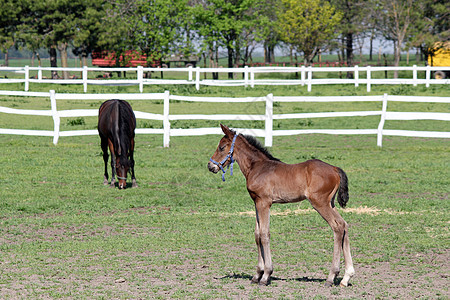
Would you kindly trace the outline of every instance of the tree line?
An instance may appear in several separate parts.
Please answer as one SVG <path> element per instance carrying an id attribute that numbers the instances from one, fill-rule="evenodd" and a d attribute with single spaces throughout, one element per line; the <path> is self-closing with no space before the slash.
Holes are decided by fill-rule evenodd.
<path id="1" fill-rule="evenodd" d="M 59 51 L 62 67 L 67 66 L 67 52 L 69 48 L 86 63 L 86 59 L 92 51 L 105 50 L 121 53 L 127 50 L 136 50 L 146 55 L 149 61 L 157 61 L 173 53 L 186 55 L 201 54 L 207 65 L 214 67 L 218 65 L 220 48 L 225 50 L 229 67 L 251 62 L 253 50 L 264 48 L 265 62 L 273 62 L 275 58 L 275 47 L 288 49 L 292 62 L 299 58 L 306 64 L 311 63 L 315 56 L 322 52 L 335 50 L 348 65 L 353 65 L 355 53 L 369 39 L 371 56 L 373 51 L 372 43 L 377 38 L 392 41 L 394 45 L 394 64 L 399 65 L 401 49 L 416 49 L 427 56 L 436 42 L 449 40 L 449 22 L 450 2 L 446 0 L 251 0 L 55 0 L 30 1 L 26 0 L 0 0 L 0 51 L 6 53 L 12 47 L 29 50 L 35 53 L 42 48 L 49 50 L 51 66 L 56 66 L 57 51 Z"/>

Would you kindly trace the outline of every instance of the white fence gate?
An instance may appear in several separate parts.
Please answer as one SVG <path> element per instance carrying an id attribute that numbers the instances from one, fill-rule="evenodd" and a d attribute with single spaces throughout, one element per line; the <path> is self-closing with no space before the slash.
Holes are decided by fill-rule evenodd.
<path id="1" fill-rule="evenodd" d="M 426 112 L 391 112 L 387 109 L 389 101 L 410 102 L 450 103 L 450 97 L 428 97 L 382 95 L 378 96 L 353 96 L 309 97 L 275 96 L 271 94 L 264 97 L 230 98 L 224 97 L 196 97 L 171 95 L 168 90 L 164 93 L 144 94 L 96 94 L 74 94 L 56 93 L 53 89 L 48 93 L 42 93 L 0 91 L 0 95 L 36 97 L 50 97 L 51 110 L 28 110 L 0 107 L 0 113 L 24 115 L 51 116 L 54 121 L 54 130 L 29 130 L 0 128 L 0 134 L 7 134 L 41 136 L 53 136 L 53 144 L 57 144 L 59 137 L 71 136 L 98 135 L 97 130 L 80 130 L 60 131 L 60 117 L 74 117 L 97 116 L 98 109 L 57 110 L 57 100 L 106 100 L 120 97 L 124 100 L 164 100 L 163 114 L 135 111 L 136 119 L 162 120 L 162 128 L 158 129 L 142 128 L 136 128 L 136 134 L 163 134 L 163 147 L 169 147 L 171 136 L 189 136 L 213 134 L 222 134 L 221 128 L 172 129 L 169 121 L 178 120 L 234 120 L 265 121 L 265 129 L 256 129 L 236 128 L 238 132 L 265 138 L 265 146 L 273 146 L 273 136 L 281 136 L 316 133 L 321 134 L 332 134 L 361 135 L 372 134 L 377 135 L 377 145 L 382 147 L 382 137 L 386 135 L 396 136 L 450 138 L 450 132 L 434 131 L 388 130 L 384 129 L 385 120 L 431 120 L 450 121 L 450 113 Z M 321 129 L 273 130 L 273 120 L 290 119 L 365 116 L 373 116 L 380 115 L 380 121 L 377 128 L 369 129 Z M 198 102 L 265 102 L 265 115 L 222 114 L 207 115 L 203 114 L 182 114 L 170 115 L 170 100 Z M 308 113 L 273 114 L 273 102 L 373 102 L 379 101 L 381 105 L 381 110 L 371 111 L 330 112 Z"/>

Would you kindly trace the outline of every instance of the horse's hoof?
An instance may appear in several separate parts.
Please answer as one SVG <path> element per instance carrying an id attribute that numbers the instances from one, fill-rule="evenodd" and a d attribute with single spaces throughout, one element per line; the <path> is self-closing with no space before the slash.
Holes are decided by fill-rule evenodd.
<path id="1" fill-rule="evenodd" d="M 135 183 L 133 183 L 132 186 L 132 188 L 137 188 L 139 186 Z"/>
<path id="2" fill-rule="evenodd" d="M 326 286 L 324 287 L 332 287 L 333 286 L 333 282 L 327 281 L 326 281 L 324 285 Z"/>
<path id="3" fill-rule="evenodd" d="M 345 284 L 341 282 L 340 285 L 342 287 L 347 287 L 348 285 L 349 284 Z"/>

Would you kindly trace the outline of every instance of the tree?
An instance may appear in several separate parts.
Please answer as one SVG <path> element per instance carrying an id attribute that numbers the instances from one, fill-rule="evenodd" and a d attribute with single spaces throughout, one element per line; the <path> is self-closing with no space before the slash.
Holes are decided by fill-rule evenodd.
<path id="1" fill-rule="evenodd" d="M 445 45 L 441 42 L 450 41 L 450 23 L 448 22 L 450 13 L 450 2 L 443 0 L 426 0 L 424 4 L 423 16 L 411 25 L 413 26 L 411 37 L 409 41 L 410 46 L 420 49 L 426 56 L 435 54 L 433 53 L 439 49 L 438 45 Z"/>
<path id="2" fill-rule="evenodd" d="M 92 51 L 99 47 L 99 41 L 103 33 L 106 31 L 108 22 L 106 22 L 107 18 L 106 12 L 109 7 L 107 0 L 99 1 L 92 1 L 84 7 L 84 12 L 80 18 L 76 22 L 76 31 L 71 41 L 73 48 L 72 52 L 81 58 L 83 66 L 87 66 L 87 57 Z"/>
<path id="3" fill-rule="evenodd" d="M 247 45 L 244 37 L 248 36 L 249 31 L 245 29 L 253 28 L 258 14 L 254 8 L 259 0 L 206 0 L 195 7 L 198 13 L 197 23 L 199 24 L 199 31 L 203 44 L 203 48 L 218 50 L 219 46 L 224 47 L 227 51 L 228 63 L 228 67 L 234 67 L 238 62 L 240 54 L 241 48 Z M 228 73 L 229 78 L 233 77 L 233 73 Z"/>
<path id="4" fill-rule="evenodd" d="M 336 11 L 327 1 L 319 0 L 281 0 L 283 7 L 278 16 L 278 32 L 282 40 L 288 44 L 292 45 L 293 48 L 304 53 L 305 64 L 310 65 L 313 59 L 320 49 L 326 46 L 330 41 L 336 37 L 338 31 L 337 29 L 342 17 L 341 13 Z"/>
<path id="5" fill-rule="evenodd" d="M 259 1 L 255 7 L 258 15 L 255 20 L 256 23 L 255 32 L 256 33 L 254 39 L 257 41 L 262 41 L 262 45 L 264 49 L 264 60 L 267 64 L 275 61 L 275 47 L 280 43 L 280 37 L 277 30 L 277 16 L 279 12 L 280 6 L 280 0 L 266 0 L 264 1 Z"/>
<path id="6" fill-rule="evenodd" d="M 346 61 L 348 66 L 353 66 L 354 53 L 353 55 L 354 47 L 354 43 L 358 36 L 362 35 L 366 31 L 368 23 L 366 22 L 369 9 L 371 1 L 359 0 L 332 0 L 332 3 L 342 15 L 342 21 L 340 25 L 340 29 L 342 33 L 344 43 L 343 47 L 345 50 Z M 352 72 L 348 72 L 346 77 L 351 78 L 353 77 Z"/>
<path id="7" fill-rule="evenodd" d="M 12 47 L 15 43 L 17 36 L 17 28 L 20 24 L 21 7 L 17 1 L 5 0 L 0 0 L 0 51 L 5 54 L 5 65 L 8 66 L 8 49 Z"/>
<path id="8" fill-rule="evenodd" d="M 165 0 L 135 0 L 135 10 L 129 18 L 128 26 L 132 30 L 131 39 L 132 37 L 131 45 L 136 46 L 144 53 L 147 54 L 148 60 L 159 60 L 173 53 L 178 53 L 182 52 L 187 53 L 192 50 L 185 47 L 188 35 L 189 24 L 188 20 L 190 16 L 187 4 L 188 0 L 176 0 L 168 2 Z"/>
<path id="9" fill-rule="evenodd" d="M 68 67 L 67 52 L 68 47 L 78 33 L 81 27 L 79 21 L 85 16 L 87 7 L 90 7 L 90 1 L 86 0 L 44 0 L 36 2 L 24 1 L 24 8 L 25 12 L 22 16 L 22 22 L 21 26 L 22 32 L 21 36 L 24 44 L 34 47 L 44 47 L 49 50 L 51 66 L 56 68 L 57 64 L 56 48 L 60 53 L 61 67 Z M 63 73 L 64 78 L 68 78 L 68 74 L 65 70 Z M 57 76 L 55 71 L 52 76 Z"/>
<path id="10" fill-rule="evenodd" d="M 420 20 L 421 12 L 424 10 L 423 3 L 419 1 L 407 0 L 381 0 L 383 14 L 382 12 L 381 16 L 380 29 L 384 34 L 385 37 L 394 41 L 394 67 L 399 65 L 402 47 L 407 38 L 410 37 L 413 30 L 413 24 L 419 20 Z M 398 78 L 398 71 L 394 71 L 394 78 Z"/>

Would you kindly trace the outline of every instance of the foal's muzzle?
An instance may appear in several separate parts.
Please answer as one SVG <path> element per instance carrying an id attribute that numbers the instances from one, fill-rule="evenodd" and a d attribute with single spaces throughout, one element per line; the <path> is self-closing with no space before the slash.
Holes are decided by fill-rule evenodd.
<path id="1" fill-rule="evenodd" d="M 214 173 L 218 173 L 219 169 L 219 167 L 215 164 L 210 161 L 209 163 L 208 161 L 208 167 L 209 171 Z"/>

